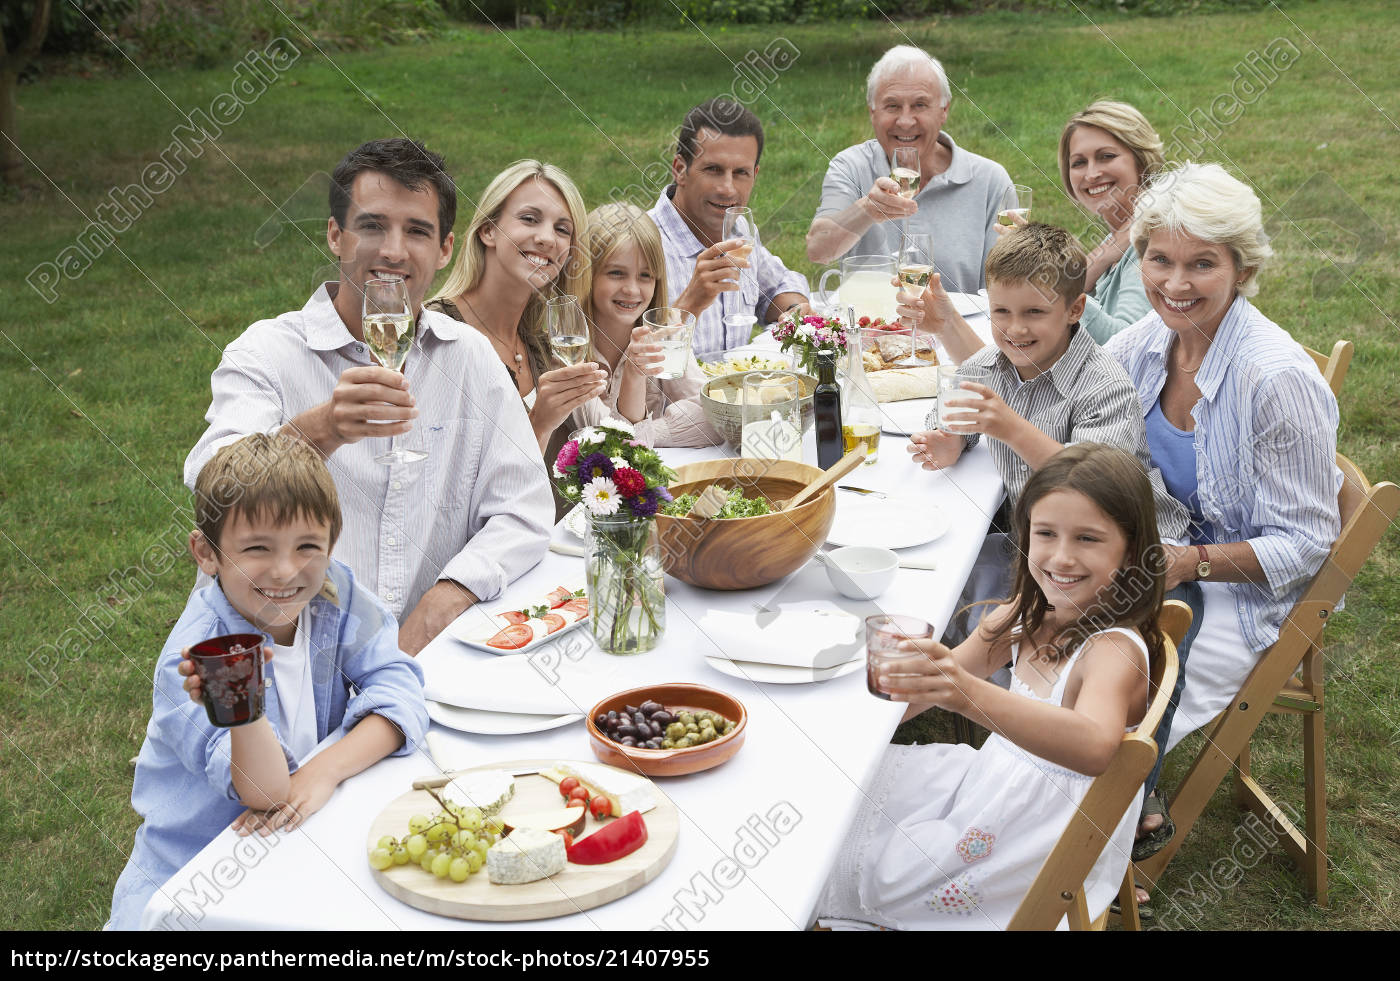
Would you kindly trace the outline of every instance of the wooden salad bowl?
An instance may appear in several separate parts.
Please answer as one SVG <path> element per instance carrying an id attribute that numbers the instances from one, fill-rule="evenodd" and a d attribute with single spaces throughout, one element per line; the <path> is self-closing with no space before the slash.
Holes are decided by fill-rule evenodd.
<path id="1" fill-rule="evenodd" d="M 825 541 L 835 516 L 836 500 L 831 488 L 791 510 L 748 518 L 706 520 L 658 514 L 656 520 L 665 571 L 688 584 L 704 588 L 726 590 L 746 589 L 769 584 L 792 573 L 808 562 Z M 684 465 L 677 470 L 677 480 L 669 489 L 674 496 L 700 491 L 714 483 L 728 490 L 739 486 L 745 497 L 765 496 L 772 504 L 787 500 L 824 472 L 818 468 L 801 463 L 735 458 L 727 458 Z"/>

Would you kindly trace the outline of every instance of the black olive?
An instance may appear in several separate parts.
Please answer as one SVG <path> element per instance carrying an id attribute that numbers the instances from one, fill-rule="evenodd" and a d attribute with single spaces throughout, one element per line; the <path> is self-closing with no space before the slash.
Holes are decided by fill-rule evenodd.
<path id="1" fill-rule="evenodd" d="M 630 747 L 634 747 L 637 745 L 635 737 L 629 736 L 625 736 L 620 741 L 621 745 Z"/>
<path id="2" fill-rule="evenodd" d="M 630 705 L 626 705 L 624 708 L 625 713 L 630 716 L 637 712 L 638 708 L 635 706 Z"/>
<path id="3" fill-rule="evenodd" d="M 663 709 L 656 712 L 650 717 L 652 722 L 664 726 L 668 725 L 676 720 L 674 715 Z"/>
<path id="4" fill-rule="evenodd" d="M 638 727 L 629 724 L 625 724 L 618 727 L 615 731 L 616 736 L 621 737 L 631 737 L 635 738 L 639 735 L 639 731 Z"/>
<path id="5" fill-rule="evenodd" d="M 662 710 L 663 706 L 653 700 L 649 700 L 642 703 L 639 710 L 648 717 L 657 711 Z"/>
<path id="6" fill-rule="evenodd" d="M 611 722 L 615 721 L 619 718 L 619 713 L 615 710 L 607 712 L 607 719 Z"/>
<path id="7" fill-rule="evenodd" d="M 594 720 L 596 725 L 600 728 L 604 728 L 606 725 L 608 720 L 606 714 L 600 713 Z"/>

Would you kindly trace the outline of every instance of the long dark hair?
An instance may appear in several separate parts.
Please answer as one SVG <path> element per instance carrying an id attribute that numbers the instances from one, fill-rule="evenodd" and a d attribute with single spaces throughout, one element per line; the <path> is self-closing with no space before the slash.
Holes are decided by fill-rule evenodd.
<path id="1" fill-rule="evenodd" d="M 982 621 L 982 636 L 994 646 L 1037 634 L 1052 606 L 1031 574 L 1028 555 L 1031 508 L 1053 491 L 1072 490 L 1083 494 L 1108 516 L 1127 538 L 1127 559 L 1100 602 L 1056 633 L 1046 650 L 1036 652 L 1058 660 L 1071 654 L 1088 636 L 1111 626 L 1136 627 L 1144 638 L 1153 662 L 1163 656 L 1164 644 L 1158 620 L 1164 596 L 1166 564 L 1157 529 L 1153 492 L 1146 473 L 1134 457 L 1118 448 L 1096 443 L 1081 443 L 1065 448 L 1032 476 L 1017 502 L 1014 516 L 1017 556 L 1010 615 L 995 625 Z"/>

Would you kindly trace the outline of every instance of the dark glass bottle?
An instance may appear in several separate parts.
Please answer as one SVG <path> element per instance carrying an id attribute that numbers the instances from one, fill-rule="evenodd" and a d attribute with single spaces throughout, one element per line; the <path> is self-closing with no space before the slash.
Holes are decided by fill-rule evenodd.
<path id="1" fill-rule="evenodd" d="M 822 350 L 817 352 L 818 383 L 813 396 L 818 466 L 824 470 L 830 469 L 844 454 L 841 424 L 841 395 L 836 379 L 836 355 L 834 350 Z"/>

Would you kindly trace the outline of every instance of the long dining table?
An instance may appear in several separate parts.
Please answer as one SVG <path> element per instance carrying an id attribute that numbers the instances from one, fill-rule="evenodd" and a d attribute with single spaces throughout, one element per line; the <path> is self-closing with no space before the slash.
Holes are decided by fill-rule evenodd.
<path id="1" fill-rule="evenodd" d="M 748 713 L 745 743 L 734 757 L 712 770 L 653 781 L 680 812 L 675 854 L 651 882 L 613 902 L 541 921 L 487 922 L 457 919 L 421 911 L 394 898 L 378 885 L 367 861 L 367 835 L 371 820 L 419 779 L 451 768 L 521 760 L 593 760 L 583 721 L 531 733 L 485 736 L 432 725 L 433 751 L 387 758 L 340 785 L 326 805 L 295 831 L 259 840 L 224 831 L 157 892 L 143 913 L 143 928 L 299 930 L 491 929 L 608 930 L 792 930 L 810 927 L 826 879 L 905 706 L 870 696 L 863 669 L 822 681 L 776 685 L 723 673 L 707 660 L 701 621 L 713 610 L 741 611 L 804 600 L 837 601 L 847 613 L 913 613 L 943 631 L 1004 493 L 984 441 L 944 472 L 925 472 L 912 461 L 902 437 L 885 435 L 878 459 L 841 481 L 889 494 L 892 523 L 915 508 L 941 510 L 948 529 L 933 541 L 898 550 L 902 559 L 933 565 L 932 569 L 900 569 L 892 586 L 872 602 L 840 600 L 817 560 L 770 586 L 735 593 L 704 590 L 667 577 L 666 631 L 656 650 L 619 658 L 600 652 L 580 627 L 570 670 L 591 680 L 590 693 L 672 682 L 699 683 L 739 698 Z M 583 559 L 553 551 L 484 610 L 503 610 L 583 578 Z M 445 631 L 418 655 L 429 674 L 447 665 L 466 668 L 494 657 L 469 647 Z M 665 449 L 662 456 L 673 467 L 731 452 L 716 446 L 707 450 Z M 561 525 L 553 534 L 560 546 L 582 544 Z M 836 490 L 838 513 L 855 495 Z M 813 463 L 815 448 L 809 432 L 806 459 Z"/>

